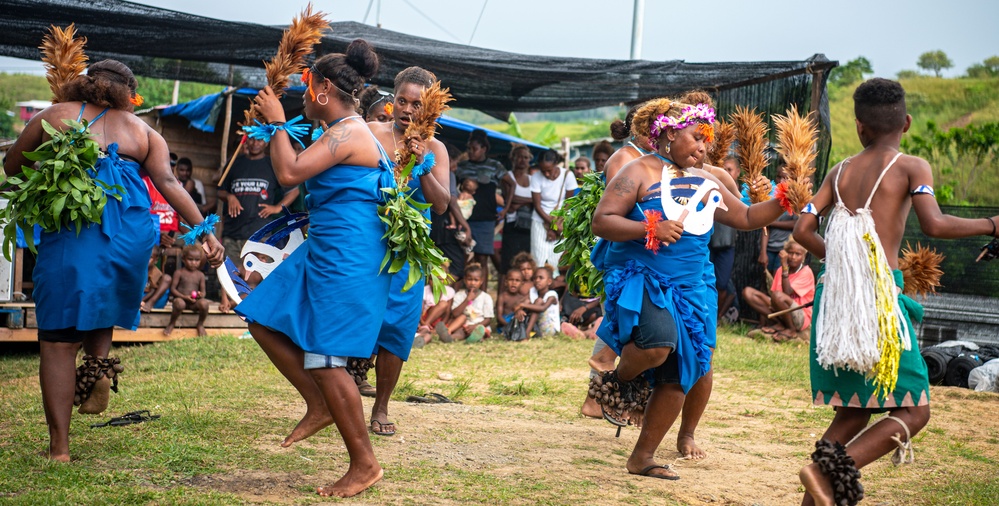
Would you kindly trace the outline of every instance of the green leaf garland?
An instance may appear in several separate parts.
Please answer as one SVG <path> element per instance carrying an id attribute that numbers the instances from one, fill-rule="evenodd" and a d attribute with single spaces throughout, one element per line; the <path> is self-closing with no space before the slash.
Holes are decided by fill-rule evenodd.
<path id="1" fill-rule="evenodd" d="M 573 266 L 566 278 L 568 290 L 582 297 L 590 297 L 603 296 L 604 290 L 601 271 L 596 269 L 590 259 L 592 249 L 597 241 L 592 231 L 593 214 L 605 190 L 605 184 L 601 173 L 590 172 L 580 177 L 580 192 L 566 200 L 562 208 L 552 212 L 552 216 L 561 217 L 563 221 L 563 233 L 554 250 L 562 253 L 561 263 Z"/>
<path id="2" fill-rule="evenodd" d="M 407 291 L 425 275 L 430 284 L 435 302 L 444 294 L 448 275 L 443 266 L 446 260 L 442 253 L 432 241 L 429 234 L 430 220 L 424 217 L 421 211 L 428 209 L 432 205 L 414 200 L 408 184 L 409 175 L 415 164 L 416 157 L 412 156 L 397 178 L 398 188 L 382 188 L 388 197 L 386 203 L 378 207 L 379 217 L 386 226 L 385 238 L 387 242 L 387 250 L 379 268 L 391 274 L 399 272 L 407 263 L 410 268 L 408 278 L 402 290 Z"/>
<path id="3" fill-rule="evenodd" d="M 93 177 L 92 172 L 100 155 L 100 147 L 89 130 L 87 120 L 80 122 L 69 119 L 63 119 L 68 128 L 61 132 L 43 119 L 40 126 L 51 137 L 34 151 L 23 153 L 27 159 L 37 163 L 37 168 L 22 166 L 22 174 L 7 178 L 2 196 L 8 200 L 6 207 L 0 212 L 0 218 L 4 223 L 3 251 L 5 258 L 10 259 L 16 239 L 16 227 L 20 224 L 30 251 L 35 252 L 33 228 L 37 223 L 46 233 L 75 228 L 77 235 L 85 225 L 101 223 L 101 217 L 109 195 L 120 201 L 125 191 L 120 185 L 109 185 Z"/>

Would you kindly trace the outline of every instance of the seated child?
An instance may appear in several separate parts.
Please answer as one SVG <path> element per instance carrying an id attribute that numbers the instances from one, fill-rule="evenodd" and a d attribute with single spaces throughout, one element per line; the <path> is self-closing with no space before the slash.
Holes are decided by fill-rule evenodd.
<path id="1" fill-rule="evenodd" d="M 476 202 L 474 196 L 478 188 L 478 184 L 476 180 L 470 178 L 463 181 L 462 182 L 459 188 L 459 194 L 457 200 L 461 215 L 467 220 L 471 215 Z"/>
<path id="2" fill-rule="evenodd" d="M 465 289 L 458 291 L 453 298 L 451 306 L 451 315 L 452 319 L 445 329 L 445 333 L 439 336 L 443 342 L 449 342 L 448 339 L 465 340 L 469 343 L 477 342 L 489 336 L 489 326 L 494 315 L 494 307 L 492 298 L 482 290 L 483 280 L 483 267 L 478 263 L 472 262 L 467 265 L 464 272 L 464 279 Z"/>
<path id="3" fill-rule="evenodd" d="M 774 321 L 767 318 L 768 314 L 794 307 L 799 307 L 813 301 L 815 294 L 815 278 L 811 268 L 803 263 L 807 251 L 791 237 L 787 240 L 779 254 L 781 266 L 776 270 L 769 296 L 751 287 L 746 287 L 742 293 L 746 301 L 760 316 L 760 329 L 751 332 L 750 336 L 764 334 L 778 341 L 784 341 L 795 338 L 802 332 L 808 330 L 812 317 L 812 307 L 799 309 L 779 316 Z"/>
<path id="4" fill-rule="evenodd" d="M 445 291 L 438 302 L 434 303 L 433 291 L 428 281 L 425 285 L 423 301 L 423 305 L 420 322 L 414 343 L 414 347 L 421 347 L 426 344 L 429 344 L 433 337 L 433 333 L 431 329 L 443 327 L 446 336 L 446 329 L 447 317 L 450 315 L 451 303 L 455 295 L 455 290 L 450 286 L 445 286 Z"/>
<path id="5" fill-rule="evenodd" d="M 155 265 L 160 255 L 160 246 L 154 246 L 149 260 L 147 274 L 147 282 L 140 308 L 141 312 L 148 312 L 154 308 L 164 308 L 168 299 L 168 291 L 170 287 L 172 279 L 170 275 L 165 274 Z"/>
<path id="6" fill-rule="evenodd" d="M 530 252 L 524 251 L 515 255 L 511 262 L 511 269 L 516 269 L 520 271 L 522 276 L 522 283 L 519 290 L 522 295 L 528 296 L 534 287 L 533 280 L 537 264 Z"/>
<path id="7" fill-rule="evenodd" d="M 163 331 L 164 335 L 170 335 L 175 327 L 178 317 L 183 310 L 188 309 L 199 312 L 199 318 L 197 324 L 197 336 L 207 336 L 204 324 L 208 314 L 209 301 L 204 298 L 206 287 L 206 276 L 200 269 L 204 257 L 201 247 L 196 245 L 189 245 L 183 249 L 183 267 L 175 272 L 170 288 L 170 293 L 173 307 L 169 324 Z"/>
<path id="8" fill-rule="evenodd" d="M 516 306 L 515 318 L 519 318 L 528 317 L 528 330 L 537 328 L 537 337 L 552 336 L 560 331 L 560 323 L 558 297 L 557 293 L 551 289 L 553 278 L 553 268 L 547 264 L 535 270 L 534 279 L 534 285 L 531 289 L 528 298 L 529 302 L 522 302 Z"/>
<path id="9" fill-rule="evenodd" d="M 596 331 L 602 320 L 600 302 L 600 298 L 586 299 L 581 299 L 567 291 L 561 301 L 561 332 L 575 339 L 596 339 Z"/>
<path id="10" fill-rule="evenodd" d="M 509 340 L 511 325 L 514 321 L 516 306 L 527 299 L 527 295 L 521 294 L 520 289 L 524 281 L 521 271 L 515 268 L 511 268 L 504 277 L 504 284 L 506 289 L 498 295 L 497 302 L 497 312 L 499 316 L 497 323 L 497 330 L 500 330 Z M 523 318 L 519 319 L 523 323 Z"/>

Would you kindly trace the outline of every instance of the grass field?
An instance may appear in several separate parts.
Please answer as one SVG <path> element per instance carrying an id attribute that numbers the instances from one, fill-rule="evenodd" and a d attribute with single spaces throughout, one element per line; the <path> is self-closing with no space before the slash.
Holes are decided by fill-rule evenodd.
<path id="1" fill-rule="evenodd" d="M 586 366 L 592 343 L 558 338 L 516 343 L 494 341 L 473 345 L 431 345 L 415 351 L 405 369 L 389 410 L 400 431 L 392 438 L 373 437 L 376 454 L 385 468 L 385 479 L 350 503 L 366 504 L 793 504 L 802 494 L 795 475 L 831 416 L 830 409 L 811 407 L 807 390 L 807 347 L 800 343 L 773 344 L 749 340 L 731 330 L 720 333 L 713 399 L 698 430 L 698 440 L 710 456 L 704 461 L 678 464 L 682 481 L 666 482 L 627 475 L 622 466 L 639 431 L 628 427 L 618 440 L 607 423 L 581 417 L 577 412 L 586 390 Z M 37 379 L 37 353 L 9 351 L 0 357 L 0 504 L 307 504 L 330 501 L 314 496 L 314 487 L 331 483 L 346 470 L 346 453 L 335 430 L 327 429 L 287 450 L 277 445 L 304 412 L 302 402 L 252 340 L 212 337 L 114 349 L 127 369 L 105 415 L 74 415 L 71 431 L 71 464 L 52 464 L 36 455 L 48 442 Z M 934 420 L 916 439 L 917 464 L 895 469 L 885 458 L 863 470 L 870 504 L 942 504 L 987 505 L 999 502 L 999 422 L 985 414 L 994 411 L 999 395 L 934 387 Z M 130 426 L 89 429 L 90 424 L 136 409 L 149 409 L 162 419 Z M 403 403 L 408 395 L 438 392 L 464 403 L 432 405 Z M 666 464 L 678 457 L 673 448 L 674 428 L 658 451 Z"/>

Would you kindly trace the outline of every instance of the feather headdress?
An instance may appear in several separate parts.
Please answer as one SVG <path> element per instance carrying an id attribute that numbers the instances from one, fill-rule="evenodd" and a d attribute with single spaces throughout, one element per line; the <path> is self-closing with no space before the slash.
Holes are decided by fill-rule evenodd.
<path id="1" fill-rule="evenodd" d="M 919 295 L 926 296 L 935 293 L 937 287 L 941 286 L 940 282 L 943 272 L 940 266 L 945 257 L 932 248 L 922 246 L 919 242 L 913 250 L 908 242 L 902 252 L 902 256 L 899 260 L 899 269 L 903 272 L 904 284 L 904 294 L 909 295 Z"/>
<path id="2" fill-rule="evenodd" d="M 62 87 L 85 71 L 87 67 L 88 58 L 84 52 L 84 47 L 87 41 L 84 37 L 76 38 L 75 24 L 71 24 L 65 29 L 52 25 L 48 34 L 44 35 L 40 49 L 42 53 L 42 60 L 45 64 L 47 81 L 53 94 L 52 103 L 59 103 L 64 101 Z"/>
<path id="3" fill-rule="evenodd" d="M 718 120 L 714 126 L 715 138 L 708 155 L 710 164 L 719 167 L 723 165 L 725 159 L 728 155 L 732 144 L 735 139 L 735 132 L 732 123 L 722 120 Z"/>
<path id="4" fill-rule="evenodd" d="M 742 106 L 736 106 L 736 112 L 730 117 L 736 131 L 736 139 L 738 143 L 736 154 L 745 172 L 743 181 L 750 184 L 761 175 L 768 164 L 768 157 L 766 151 L 768 130 L 762 115 Z M 750 190 L 750 198 L 753 203 L 762 202 L 771 199 L 764 187 L 756 190 Z"/>
<path id="5" fill-rule="evenodd" d="M 442 114 L 450 109 L 448 103 L 454 100 L 448 88 L 442 88 L 439 80 L 435 81 L 431 86 L 424 88 L 421 94 L 421 107 L 413 114 L 409 125 L 404 133 L 404 139 L 419 138 L 424 141 L 432 139 L 436 133 L 437 121 Z M 396 173 L 412 159 L 413 153 L 408 150 L 408 143 L 396 152 Z"/>
<path id="6" fill-rule="evenodd" d="M 775 115 L 773 119 L 777 134 L 777 151 L 782 157 L 785 163 L 786 184 L 782 183 L 783 187 L 778 189 L 778 198 L 782 198 L 782 204 L 788 212 L 797 213 L 811 201 L 812 196 L 810 179 L 815 170 L 812 165 L 817 154 L 814 148 L 818 137 L 818 129 L 811 119 L 812 113 L 802 116 L 798 111 L 796 105 L 792 105 L 785 116 Z"/>
<path id="7" fill-rule="evenodd" d="M 268 84 L 280 99 L 289 83 L 289 79 L 291 75 L 302 72 L 306 67 L 306 57 L 312 53 L 314 46 L 320 42 L 325 31 L 329 30 L 329 21 L 325 19 L 326 14 L 322 12 L 314 12 L 311 2 L 299 15 L 294 18 L 290 26 L 284 32 L 276 54 L 270 61 L 264 63 Z M 246 112 L 244 125 L 253 125 L 253 119 L 259 118 L 253 105 Z"/>

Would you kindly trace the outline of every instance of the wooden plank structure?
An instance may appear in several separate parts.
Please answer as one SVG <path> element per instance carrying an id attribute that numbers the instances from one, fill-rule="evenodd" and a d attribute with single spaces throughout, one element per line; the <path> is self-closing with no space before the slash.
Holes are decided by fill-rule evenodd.
<path id="1" fill-rule="evenodd" d="M 169 322 L 171 311 L 169 307 L 161 309 L 154 309 L 147 313 L 141 313 L 139 328 L 134 331 L 118 328 L 114 329 L 113 342 L 124 343 L 168 341 L 196 337 L 197 314 L 189 312 L 182 313 L 173 332 L 168 337 L 162 333 L 163 329 Z M 6 317 L 5 325 L 0 326 L 0 345 L 7 342 L 37 342 L 37 328 L 34 302 L 12 302 L 0 304 L 0 318 Z M 205 326 L 209 336 L 228 335 L 242 335 L 247 329 L 246 323 L 233 313 L 223 313 L 219 311 L 217 303 L 212 303 Z"/>

